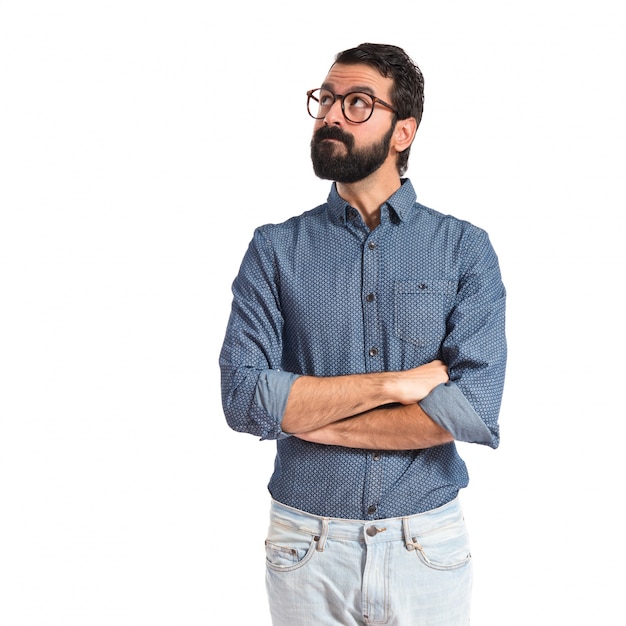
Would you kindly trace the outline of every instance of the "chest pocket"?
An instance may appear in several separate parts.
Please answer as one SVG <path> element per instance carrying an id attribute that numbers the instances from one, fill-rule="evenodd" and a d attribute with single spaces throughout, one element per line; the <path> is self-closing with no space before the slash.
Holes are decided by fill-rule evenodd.
<path id="1" fill-rule="evenodd" d="M 396 282 L 394 286 L 394 331 L 398 337 L 419 347 L 426 347 L 441 343 L 446 333 L 446 322 L 457 292 L 457 281 L 442 279 L 426 279 L 422 281 L 408 281 Z"/>

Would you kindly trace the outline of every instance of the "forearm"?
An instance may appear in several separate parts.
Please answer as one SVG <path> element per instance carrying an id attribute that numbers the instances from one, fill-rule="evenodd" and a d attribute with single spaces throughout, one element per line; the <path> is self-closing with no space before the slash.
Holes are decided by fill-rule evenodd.
<path id="1" fill-rule="evenodd" d="M 318 429 L 343 419 L 363 414 L 378 407 L 391 404 L 411 405 L 423 399 L 437 385 L 448 380 L 446 365 L 439 361 L 435 361 L 407 371 L 349 375 L 333 377 L 321 377 L 301 376 L 292 385 L 283 415 L 282 424 L 283 431 L 289 433 L 303 433 Z"/>
<path id="2" fill-rule="evenodd" d="M 454 438 L 449 432 L 437 424 L 416 404 L 410 405 L 397 405 L 380 407 L 359 415 L 341 420 L 308 432 L 294 435 L 307 441 L 329 445 L 337 445 L 346 447 L 382 450 L 399 450 L 422 449 L 451 442 Z"/>
<path id="3" fill-rule="evenodd" d="M 284 412 L 282 423 L 283 431 L 293 433 L 314 430 L 345 418 L 359 414 L 392 401 L 387 390 L 385 376 L 381 374 L 358 374 L 338 377 L 320 377 L 302 376 L 293 383 Z"/>

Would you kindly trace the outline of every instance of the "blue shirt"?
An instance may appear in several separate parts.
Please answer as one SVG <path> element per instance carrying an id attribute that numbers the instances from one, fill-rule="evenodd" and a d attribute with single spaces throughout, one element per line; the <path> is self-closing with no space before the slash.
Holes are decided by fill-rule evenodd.
<path id="1" fill-rule="evenodd" d="M 436 508 L 453 499 L 468 482 L 466 466 L 452 443 L 421 450 L 375 451 L 309 443 L 281 431 L 281 421 L 291 385 L 299 375 L 330 376 L 370 372 L 406 370 L 440 358 L 448 365 L 450 381 L 435 388 L 420 404 L 429 416 L 452 433 L 457 440 L 497 447 L 499 440 L 498 418 L 505 375 L 505 295 L 496 254 L 485 231 L 465 221 L 435 211 L 416 202 L 416 193 L 407 178 L 381 208 L 380 226 L 370 232 L 357 211 L 339 196 L 333 183 L 327 202 L 281 224 L 270 224 L 257 228 L 233 284 L 233 305 L 220 357 L 223 408 L 228 423 L 232 429 L 276 441 L 277 450 L 274 470 L 268 486 L 273 499 L 316 515 L 367 520 L 410 515 Z"/>

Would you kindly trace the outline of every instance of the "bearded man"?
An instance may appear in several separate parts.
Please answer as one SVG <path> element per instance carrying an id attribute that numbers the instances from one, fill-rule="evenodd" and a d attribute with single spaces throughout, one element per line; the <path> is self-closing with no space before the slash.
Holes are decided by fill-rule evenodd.
<path id="1" fill-rule="evenodd" d="M 472 561 L 458 492 L 468 484 L 468 472 L 454 441 L 498 447 L 498 422 L 506 364 L 505 297 L 497 256 L 484 229 L 421 205 L 406 174 L 410 149 L 422 116 L 424 97 L 422 72 L 399 46 L 366 43 L 339 53 L 320 87 L 307 92 L 308 113 L 315 119 L 310 152 L 316 176 L 333 182 L 326 202 L 285 222 L 257 227 L 234 283 L 232 309 L 220 357 L 223 408 L 229 427 L 276 443 L 276 462 L 269 484 L 270 523 L 266 542 L 266 587 L 274 626 L 320 626 L 385 624 L 399 626 L 465 626 L 469 623 Z"/>

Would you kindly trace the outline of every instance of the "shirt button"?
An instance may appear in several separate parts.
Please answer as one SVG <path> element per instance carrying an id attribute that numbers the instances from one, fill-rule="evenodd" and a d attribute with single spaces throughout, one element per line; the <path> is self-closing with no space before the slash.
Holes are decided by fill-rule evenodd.
<path id="1" fill-rule="evenodd" d="M 376 244 L 373 242 L 369 242 L 368 245 L 369 250 L 374 250 L 376 248 Z"/>
<path id="2" fill-rule="evenodd" d="M 375 452 L 373 455 L 373 460 L 375 461 L 379 461 L 381 458 L 381 454 L 379 452 Z"/>
<path id="3" fill-rule="evenodd" d="M 377 356 L 379 351 L 378 350 L 376 347 L 372 347 L 371 349 L 370 347 L 369 354 L 372 358 L 373 357 Z"/>
<path id="4" fill-rule="evenodd" d="M 375 299 L 375 294 L 371 293 L 369 293 L 366 297 L 366 301 L 369 302 L 373 302 Z"/>
<path id="5" fill-rule="evenodd" d="M 372 505 L 368 507 L 367 512 L 367 513 L 371 515 L 375 513 L 377 510 L 377 506 L 373 505 Z"/>

